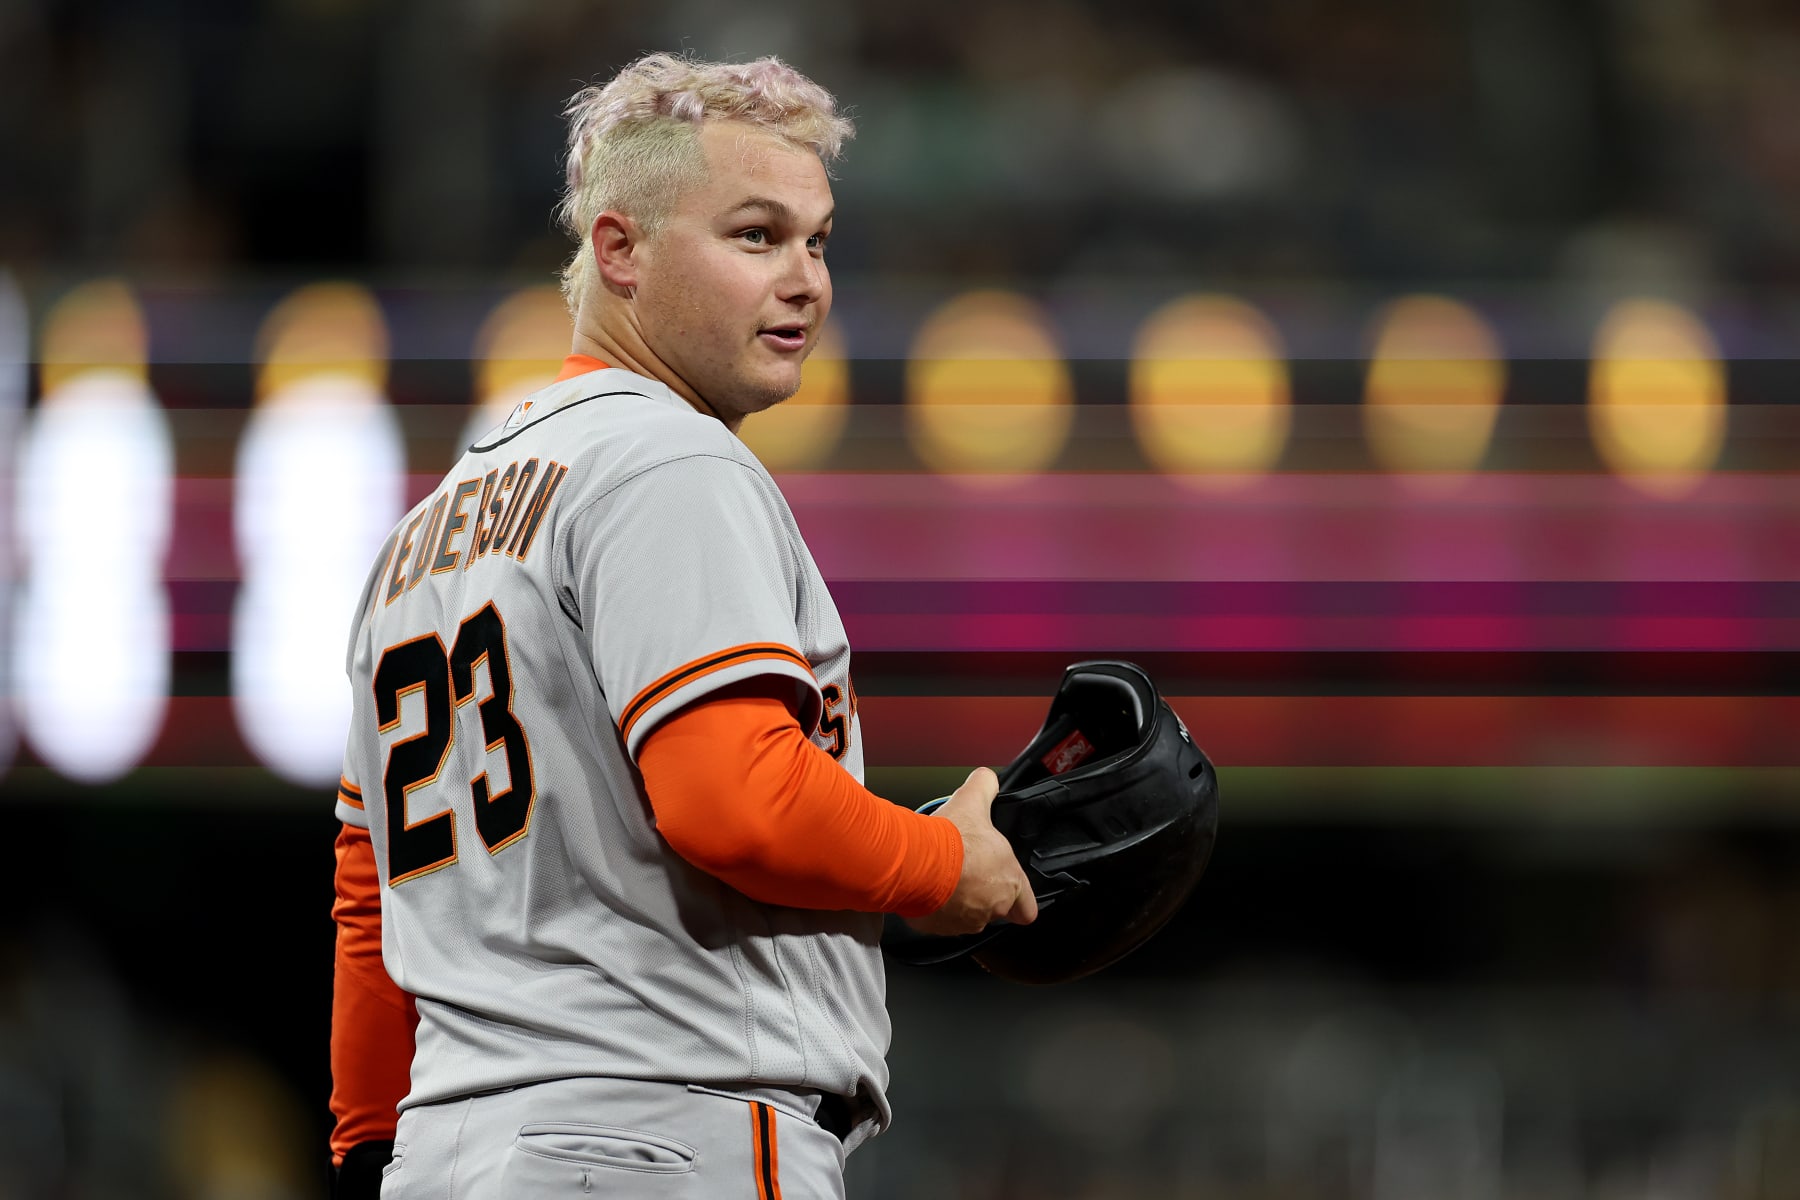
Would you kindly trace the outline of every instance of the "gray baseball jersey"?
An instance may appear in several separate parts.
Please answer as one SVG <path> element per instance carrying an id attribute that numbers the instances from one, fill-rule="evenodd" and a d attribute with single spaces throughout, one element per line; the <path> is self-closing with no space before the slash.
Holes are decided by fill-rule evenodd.
<path id="1" fill-rule="evenodd" d="M 419 1022 L 407 1107 L 555 1077 L 606 1076 L 724 1087 L 787 1086 L 860 1096 L 886 1124 L 886 1013 L 878 915 L 790 909 L 756 902 L 685 862 L 660 838 L 633 759 L 658 720 L 725 684 L 768 673 L 793 680 L 808 733 L 860 781 L 863 761 L 844 628 L 778 487 L 737 437 L 658 383 L 607 368 L 558 382 L 531 397 L 477 444 L 393 532 L 365 587 L 347 653 L 355 703 L 337 815 L 369 828 L 382 885 L 383 959 L 394 982 L 417 998 Z"/>

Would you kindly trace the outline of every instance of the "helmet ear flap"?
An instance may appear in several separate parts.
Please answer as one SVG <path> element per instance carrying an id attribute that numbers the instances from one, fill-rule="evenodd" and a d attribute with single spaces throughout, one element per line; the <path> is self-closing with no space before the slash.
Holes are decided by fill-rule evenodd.
<path id="1" fill-rule="evenodd" d="M 1069 666 L 1042 729 L 1000 775 L 1001 790 L 993 806 L 994 824 L 1010 841 L 1039 899 L 1040 916 L 1030 927 L 999 924 L 964 938 L 935 938 L 917 933 L 896 917 L 889 917 L 882 944 L 893 958 L 924 964 L 971 954 L 988 972 L 1022 983 L 1056 983 L 1083 977 L 1117 961 L 1146 941 L 1178 911 L 1206 869 L 1217 828 L 1217 772 L 1142 670 L 1128 662 L 1092 661 Z"/>

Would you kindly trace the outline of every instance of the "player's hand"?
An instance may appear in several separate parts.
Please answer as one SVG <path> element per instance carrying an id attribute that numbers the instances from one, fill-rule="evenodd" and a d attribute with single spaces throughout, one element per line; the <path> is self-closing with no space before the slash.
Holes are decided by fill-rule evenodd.
<path id="1" fill-rule="evenodd" d="M 964 852 L 961 876 L 953 893 L 941 908 L 927 916 L 909 920 L 911 925 L 923 933 L 942 936 L 977 932 L 997 920 L 1026 925 L 1037 917 L 1037 903 L 1031 887 L 1006 838 L 992 825 L 991 808 L 999 787 L 997 777 L 989 768 L 977 768 L 951 797 L 933 815 L 952 821 L 961 834 Z"/>

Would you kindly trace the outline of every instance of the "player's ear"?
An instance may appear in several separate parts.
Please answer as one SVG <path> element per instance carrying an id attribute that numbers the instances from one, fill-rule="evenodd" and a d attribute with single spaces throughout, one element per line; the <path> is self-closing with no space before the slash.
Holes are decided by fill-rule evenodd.
<path id="1" fill-rule="evenodd" d="M 607 210 L 596 216 L 590 231 L 591 250 L 597 271 L 609 290 L 621 296 L 628 296 L 638 284 L 638 254 L 643 244 L 643 233 L 635 221 L 627 215 L 615 210 Z"/>

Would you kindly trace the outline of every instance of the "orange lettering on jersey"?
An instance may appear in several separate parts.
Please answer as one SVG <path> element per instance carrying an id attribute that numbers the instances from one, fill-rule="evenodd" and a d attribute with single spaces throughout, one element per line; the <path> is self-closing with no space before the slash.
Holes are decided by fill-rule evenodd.
<path id="1" fill-rule="evenodd" d="M 375 578 L 379 581 L 388 579 L 388 572 L 391 567 L 395 549 L 399 541 L 400 529 L 397 525 L 388 535 L 382 548 L 376 557 L 376 561 L 382 564 Z M 378 585 L 370 590 L 369 601 L 371 610 L 375 599 L 381 595 L 383 589 Z M 360 621 L 367 613 L 358 614 L 357 620 Z"/>
<path id="2" fill-rule="evenodd" d="M 555 492 L 568 469 L 552 460 L 547 468 L 544 478 L 530 501 L 506 552 L 520 562 L 525 561 L 531 543 Z"/>
<path id="3" fill-rule="evenodd" d="M 431 549 L 447 507 L 448 495 L 441 492 L 431 506 L 424 536 L 420 541 L 406 583 L 406 590 L 410 591 L 422 580 L 426 572 L 426 565 L 431 555 Z"/>
<path id="4" fill-rule="evenodd" d="M 479 556 L 485 556 L 490 547 L 493 532 L 498 522 L 504 500 L 517 475 L 518 463 L 515 461 L 507 466 L 494 491 L 491 503 L 487 506 L 487 521 L 474 548 L 474 553 Z"/>
<path id="5" fill-rule="evenodd" d="M 503 549 L 521 509 L 521 504 L 538 470 L 538 458 L 532 457 L 526 461 L 519 474 L 504 515 L 499 524 L 495 527 L 492 548 L 497 552 Z"/>
<path id="6" fill-rule="evenodd" d="M 550 459 L 540 477 L 538 457 L 488 471 L 484 477 L 469 477 L 435 496 L 429 507 L 411 519 L 402 538 L 398 530 L 389 541 L 393 552 L 387 590 L 388 603 L 415 587 L 428 576 L 469 566 L 492 550 L 524 562 L 569 467 Z"/>
<path id="7" fill-rule="evenodd" d="M 394 571 L 388 585 L 384 604 L 391 604 L 405 589 L 405 577 L 407 564 L 413 547 L 413 536 L 424 515 L 423 510 L 408 523 L 395 554 Z"/>
<path id="8" fill-rule="evenodd" d="M 488 472 L 482 484 L 482 493 L 475 510 L 475 525 L 471 532 L 469 548 L 463 559 L 463 567 L 465 571 L 478 557 L 478 548 L 485 546 L 484 528 L 487 522 L 487 506 L 494 489 L 499 473 L 497 468 Z"/>
<path id="9" fill-rule="evenodd" d="M 452 541 L 466 526 L 467 518 L 462 511 L 463 506 L 480 484 L 477 478 L 460 481 L 448 506 L 448 515 L 431 569 L 433 574 L 454 569 L 460 552 L 450 549 Z"/>

